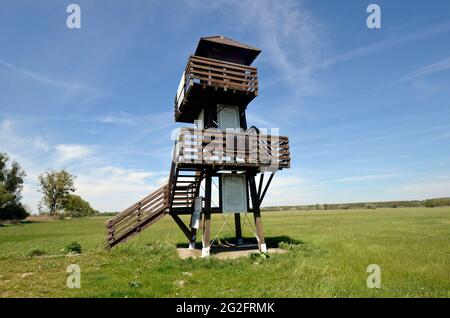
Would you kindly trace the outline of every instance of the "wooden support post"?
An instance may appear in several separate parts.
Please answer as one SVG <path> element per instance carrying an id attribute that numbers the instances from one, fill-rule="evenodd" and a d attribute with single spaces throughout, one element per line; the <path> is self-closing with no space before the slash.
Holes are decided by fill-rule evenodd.
<path id="1" fill-rule="evenodd" d="M 206 172 L 205 181 L 205 210 L 203 214 L 203 220 L 202 251 L 202 257 L 208 257 L 210 253 L 210 230 L 211 208 L 211 191 L 212 179 L 211 172 L 210 170 Z"/>
<path id="2" fill-rule="evenodd" d="M 261 218 L 260 207 L 255 180 L 255 176 L 254 175 L 249 178 L 249 183 L 250 191 L 252 202 L 253 211 L 255 223 L 257 240 L 258 242 L 258 247 L 261 252 L 267 252 L 267 248 L 265 242 L 262 222 Z"/>
<path id="3" fill-rule="evenodd" d="M 240 214 L 239 213 L 235 213 L 234 215 L 235 221 L 235 227 L 236 235 L 237 245 L 242 245 L 243 243 L 242 233 L 241 222 Z"/>
<path id="4" fill-rule="evenodd" d="M 196 237 L 197 233 L 197 229 L 196 229 L 192 227 L 193 221 L 193 214 L 191 214 L 190 223 L 189 222 L 190 231 L 189 248 L 190 249 L 195 249 Z"/>

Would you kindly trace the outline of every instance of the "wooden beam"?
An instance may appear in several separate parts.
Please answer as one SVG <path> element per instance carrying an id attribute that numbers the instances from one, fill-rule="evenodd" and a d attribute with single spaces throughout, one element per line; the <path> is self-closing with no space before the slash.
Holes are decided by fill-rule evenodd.
<path id="1" fill-rule="evenodd" d="M 187 226 L 184 223 L 181 219 L 177 214 L 170 214 L 182 231 L 189 241 L 191 241 L 191 232 Z"/>
<path id="2" fill-rule="evenodd" d="M 254 219 L 255 221 L 256 233 L 258 244 L 259 251 L 266 252 L 266 246 L 265 242 L 263 229 L 261 217 L 259 201 L 257 194 L 255 179 L 254 175 L 249 178 L 250 195 L 251 194 L 253 209 Z"/>
<path id="3" fill-rule="evenodd" d="M 261 196 L 258 195 L 259 199 L 258 198 L 259 202 L 259 206 L 261 205 L 266 193 L 271 182 L 275 174 L 275 172 L 272 172 L 267 182 L 263 192 Z"/>
<path id="4" fill-rule="evenodd" d="M 206 257 L 209 256 L 210 248 L 210 237 L 211 203 L 211 192 L 212 180 L 211 171 L 208 169 L 205 176 L 205 209 L 203 215 L 203 219 L 202 248 L 202 257 Z"/>
<path id="5" fill-rule="evenodd" d="M 242 236 L 242 231 L 240 214 L 239 213 L 235 213 L 234 215 L 235 223 L 235 228 L 237 244 L 240 245 L 242 245 L 243 241 Z"/>
<path id="6" fill-rule="evenodd" d="M 264 178 L 264 173 L 263 171 L 260 175 L 259 184 L 258 191 L 257 195 L 259 199 L 261 196 L 262 187 Z"/>

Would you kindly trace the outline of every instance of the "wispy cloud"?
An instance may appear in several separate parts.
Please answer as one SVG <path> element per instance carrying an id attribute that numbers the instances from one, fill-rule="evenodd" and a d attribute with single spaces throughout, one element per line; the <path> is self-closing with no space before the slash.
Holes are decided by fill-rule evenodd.
<path id="1" fill-rule="evenodd" d="M 371 175 L 362 175 L 333 179 L 324 181 L 324 183 L 346 183 L 363 181 L 374 180 L 391 178 L 400 176 L 397 174 L 375 174 Z"/>
<path id="2" fill-rule="evenodd" d="M 137 125 L 136 124 L 136 120 L 127 113 L 122 113 L 118 114 L 112 114 L 103 116 L 97 119 L 98 122 L 112 124 Z"/>
<path id="3" fill-rule="evenodd" d="M 327 41 L 322 25 L 304 5 L 302 1 L 287 0 L 282 2 L 278 1 L 264 0 L 254 1 L 248 0 L 226 1 L 216 2 L 216 8 L 222 11 L 226 8 L 232 8 L 230 15 L 238 16 L 241 23 L 239 29 L 245 26 L 255 31 L 257 41 L 256 45 L 263 47 L 264 55 L 260 58 L 262 62 L 272 63 L 276 75 L 266 81 L 286 85 L 293 89 L 296 94 L 303 96 L 315 93 L 321 89 L 316 79 L 317 71 L 313 71 L 321 60 Z"/>
<path id="4" fill-rule="evenodd" d="M 401 34 L 395 34 L 391 37 L 379 42 L 374 43 L 369 45 L 357 48 L 341 54 L 339 54 L 323 62 L 322 67 L 325 68 L 344 62 L 371 55 L 387 49 L 393 48 L 401 45 L 419 40 L 450 31 L 450 22 L 446 22 L 440 24 L 431 26 L 421 30 L 414 29 L 409 32 Z"/>
<path id="5" fill-rule="evenodd" d="M 63 162 L 65 162 L 84 158 L 85 157 L 90 154 L 91 154 L 92 150 L 89 147 L 76 144 L 60 144 L 55 146 L 55 148 L 57 152 L 58 159 Z"/>
<path id="6" fill-rule="evenodd" d="M 13 64 L 6 61 L 0 58 L 0 66 L 8 70 L 16 75 L 22 76 L 29 79 L 48 85 L 57 87 L 72 91 L 81 91 L 79 90 L 95 92 L 95 89 L 76 82 L 70 82 L 62 80 L 49 77 L 29 70 L 25 69 Z"/>
<path id="7" fill-rule="evenodd" d="M 410 81 L 436 73 L 445 71 L 450 70 L 450 57 L 443 59 L 434 63 L 427 65 L 416 70 L 404 76 L 397 80 L 387 84 L 382 87 L 389 87 L 406 82 Z"/>
<path id="8" fill-rule="evenodd" d="M 94 120 L 94 121 L 106 124 L 125 125 L 129 125 L 138 126 L 147 131 L 152 131 L 173 126 L 173 113 L 171 112 L 148 113 L 144 114 L 133 114 L 123 111 L 118 111 L 120 112 L 111 113 L 100 116 Z"/>

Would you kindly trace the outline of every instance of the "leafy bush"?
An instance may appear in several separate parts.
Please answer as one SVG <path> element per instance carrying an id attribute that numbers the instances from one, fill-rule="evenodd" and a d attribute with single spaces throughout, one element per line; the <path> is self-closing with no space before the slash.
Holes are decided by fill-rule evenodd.
<path id="1" fill-rule="evenodd" d="M 67 245 L 66 244 L 65 251 L 68 253 L 81 253 L 82 251 L 81 245 L 78 242 L 74 241 Z"/>
<path id="2" fill-rule="evenodd" d="M 254 252 L 250 254 L 250 258 L 253 260 L 261 259 L 265 259 L 269 258 L 269 254 L 267 253 L 258 252 Z"/>
<path id="3" fill-rule="evenodd" d="M 22 204 L 13 202 L 1 208 L 0 209 L 0 220 L 22 220 L 26 218 L 29 214 L 23 206 Z"/>
<path id="4" fill-rule="evenodd" d="M 140 283 L 136 281 L 133 281 L 129 282 L 129 287 L 132 288 L 138 288 L 140 287 Z"/>
<path id="5" fill-rule="evenodd" d="M 94 215 L 97 211 L 94 210 L 87 201 L 83 200 L 80 196 L 72 194 L 68 194 L 63 204 L 63 208 L 66 214 L 71 217 L 75 217 L 90 216 Z"/>
<path id="6" fill-rule="evenodd" d="M 43 250 L 39 249 L 34 249 L 30 250 L 27 254 L 28 258 L 29 257 L 41 256 L 45 254 L 45 252 Z"/>

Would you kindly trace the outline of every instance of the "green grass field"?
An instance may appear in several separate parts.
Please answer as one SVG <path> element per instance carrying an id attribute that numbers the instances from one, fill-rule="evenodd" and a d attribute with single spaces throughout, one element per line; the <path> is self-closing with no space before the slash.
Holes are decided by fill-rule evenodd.
<path id="1" fill-rule="evenodd" d="M 105 231 L 104 224 L 107 218 L 102 217 L 0 226 L 0 297 L 450 297 L 450 208 L 392 209 L 297 212 L 296 211 L 263 213 L 265 235 L 272 244 L 282 241 L 293 241 L 297 243 L 287 253 L 270 257 L 253 259 L 249 257 L 233 260 L 199 259 L 179 260 L 176 253 L 176 245 L 185 243 L 185 238 L 171 218 L 167 217 L 128 242 L 108 252 L 104 250 Z M 66 288 L 66 267 L 73 262 L 81 267 L 81 289 Z M 368 274 L 365 270 L 369 264 L 378 264 L 381 268 L 381 289 L 370 289 L 365 285 Z M 72 241 L 77 241 L 82 245 L 83 253 L 77 256 L 64 256 L 63 248 Z M 212 235 L 223 223 L 222 215 L 213 215 Z M 43 256 L 27 256 L 34 248 L 46 252 Z M 232 230 L 226 227 L 221 236 L 232 236 Z M 247 226 L 244 230 L 246 236 L 250 237 L 251 233 Z"/>

